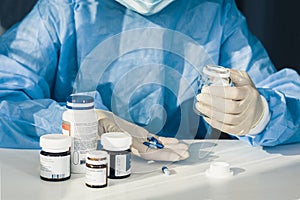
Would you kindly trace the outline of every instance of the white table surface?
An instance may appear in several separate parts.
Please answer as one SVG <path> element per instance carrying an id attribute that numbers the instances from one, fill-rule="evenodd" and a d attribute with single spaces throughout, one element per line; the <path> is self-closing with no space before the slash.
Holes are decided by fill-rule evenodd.
<path id="1" fill-rule="evenodd" d="M 49 182 L 41 180 L 39 176 L 39 150 L 24 150 L 0 149 L 1 200 L 13 200 L 30 199 L 53 200 L 68 199 L 72 200 L 79 199 L 83 200 L 96 199 L 185 199 L 227 199 L 231 200 L 236 199 L 273 199 L 293 200 L 300 199 L 300 144 L 284 145 L 271 148 L 252 147 L 238 140 L 199 140 L 197 141 L 185 141 L 191 144 L 190 149 L 191 157 L 187 160 L 175 163 L 163 163 L 157 162 L 150 164 L 143 160 L 134 158 L 132 162 L 132 175 L 128 178 L 120 180 L 113 180 L 109 179 L 109 186 L 105 188 L 95 189 L 86 187 L 84 183 L 84 175 L 76 174 L 72 174 L 71 179 L 63 182 Z M 222 179 L 216 179 L 205 176 L 205 172 L 212 161 L 224 161 L 229 163 L 234 173 L 233 177 Z M 173 173 L 169 176 L 163 175 L 160 168 L 164 164 L 169 164 L 169 168 Z"/>

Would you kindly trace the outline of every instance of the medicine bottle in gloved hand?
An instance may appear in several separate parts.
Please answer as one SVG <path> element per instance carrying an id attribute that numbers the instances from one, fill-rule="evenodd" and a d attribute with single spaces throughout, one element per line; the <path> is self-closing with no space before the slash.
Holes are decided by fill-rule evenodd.
<path id="1" fill-rule="evenodd" d="M 203 68 L 202 73 L 198 78 L 198 83 L 197 94 L 201 93 L 202 88 L 205 86 L 212 86 L 210 85 L 219 86 L 232 86 L 231 78 L 230 77 L 230 73 L 229 69 L 225 68 L 221 66 L 208 65 Z M 203 116 L 203 112 L 202 114 L 197 107 L 197 101 L 198 103 L 197 96 L 194 99 L 193 109 L 196 114 Z"/>
<path id="2" fill-rule="evenodd" d="M 263 131 L 270 119 L 268 104 L 265 98 L 259 94 L 251 79 L 246 72 L 230 69 L 230 77 L 235 87 L 225 86 L 220 86 L 212 85 L 203 87 L 200 94 L 197 95 L 197 99 L 196 108 L 199 112 L 203 113 L 205 121 L 215 128 L 227 133 L 239 136 L 250 134 L 257 134 Z"/>

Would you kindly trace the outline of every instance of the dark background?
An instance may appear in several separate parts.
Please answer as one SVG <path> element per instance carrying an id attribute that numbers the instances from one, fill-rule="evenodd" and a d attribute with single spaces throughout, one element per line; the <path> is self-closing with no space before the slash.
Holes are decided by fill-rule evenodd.
<path id="1" fill-rule="evenodd" d="M 38 0 L 0 0 L 0 16 L 1 26 L 6 29 L 10 28 L 13 24 L 21 20 L 32 8 L 37 1 Z"/>
<path id="2" fill-rule="evenodd" d="M 288 67 L 293 68 L 300 73 L 300 0 L 236 0 L 238 7 L 244 14 L 248 20 L 248 24 L 250 29 L 264 45 L 277 69 Z M 1 25 L 7 29 L 15 23 L 21 20 L 32 8 L 37 0 L 0 0 L 0 17 Z"/>
<path id="3" fill-rule="evenodd" d="M 300 0 L 236 0 L 239 9 L 243 12 L 247 19 L 249 28 L 263 44 L 276 67 L 279 69 L 286 67 L 293 68 L 300 72 Z"/>

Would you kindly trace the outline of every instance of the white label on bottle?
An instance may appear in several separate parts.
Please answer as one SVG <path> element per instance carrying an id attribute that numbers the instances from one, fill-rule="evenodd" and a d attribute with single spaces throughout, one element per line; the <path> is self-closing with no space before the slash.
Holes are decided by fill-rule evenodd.
<path id="1" fill-rule="evenodd" d="M 85 161 L 87 152 L 92 150 L 96 150 L 97 148 L 98 123 L 97 121 L 93 122 L 89 122 L 91 123 L 86 122 L 80 123 L 82 122 L 70 123 L 70 129 L 72 138 L 71 153 L 71 169 L 72 173 L 85 173 Z"/>
<path id="2" fill-rule="evenodd" d="M 92 168 L 86 167 L 86 176 L 85 183 L 94 186 L 102 186 L 106 184 L 107 178 L 106 180 L 107 173 L 107 169 L 105 168 Z"/>
<path id="3" fill-rule="evenodd" d="M 130 160 L 129 156 L 127 155 L 116 155 L 115 158 L 115 176 L 125 176 L 130 174 L 131 173 Z"/>
<path id="4" fill-rule="evenodd" d="M 40 155 L 40 176 L 50 179 L 60 179 L 65 178 L 70 176 L 70 155 L 64 156 L 48 156 Z"/>
<path id="5" fill-rule="evenodd" d="M 108 178 L 110 175 L 110 155 L 109 153 L 107 159 L 108 173 Z"/>
<path id="6" fill-rule="evenodd" d="M 73 136 L 82 138 L 84 141 L 84 139 L 88 139 L 91 137 L 89 136 L 95 137 L 96 134 L 97 136 L 98 130 L 98 121 L 93 121 L 95 122 L 77 122 L 71 123 L 71 135 Z"/>

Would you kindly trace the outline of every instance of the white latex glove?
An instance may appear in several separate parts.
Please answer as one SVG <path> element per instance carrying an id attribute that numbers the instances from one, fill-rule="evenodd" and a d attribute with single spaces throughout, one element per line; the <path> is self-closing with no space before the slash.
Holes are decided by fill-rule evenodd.
<path id="1" fill-rule="evenodd" d="M 96 110 L 99 118 L 99 134 L 110 132 L 114 132 L 125 131 L 131 135 L 133 141 L 131 150 L 133 154 L 143 158 L 147 160 L 166 161 L 176 161 L 183 160 L 189 157 L 188 146 L 185 144 L 180 142 L 175 138 L 158 137 L 152 134 L 151 135 L 153 136 L 164 145 L 164 149 L 152 149 L 144 145 L 143 142 L 147 141 L 147 137 L 150 133 L 145 129 L 134 124 L 126 121 L 117 116 L 110 112 L 100 110 Z"/>
<path id="2" fill-rule="evenodd" d="M 202 88 L 201 93 L 197 95 L 197 100 L 196 107 L 199 111 L 205 115 L 204 117 L 205 121 L 213 127 L 222 131 L 230 134 L 234 134 L 239 136 L 248 134 L 251 129 L 255 127 L 260 122 L 264 115 L 265 106 L 262 98 L 258 92 L 252 81 L 246 72 L 230 69 L 230 77 L 235 85 L 235 87 L 225 86 L 206 86 Z"/>

